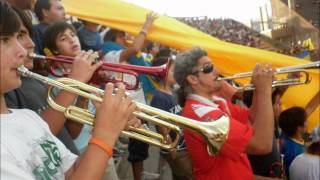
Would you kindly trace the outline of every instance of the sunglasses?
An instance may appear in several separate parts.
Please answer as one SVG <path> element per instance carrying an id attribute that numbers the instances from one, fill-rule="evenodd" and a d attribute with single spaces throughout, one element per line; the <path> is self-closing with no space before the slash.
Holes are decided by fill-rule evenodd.
<path id="1" fill-rule="evenodd" d="M 205 74 L 211 73 L 214 69 L 214 67 L 212 63 L 207 63 L 209 64 L 206 64 L 199 70 L 193 72 L 192 74 L 195 74 L 201 72 Z"/>

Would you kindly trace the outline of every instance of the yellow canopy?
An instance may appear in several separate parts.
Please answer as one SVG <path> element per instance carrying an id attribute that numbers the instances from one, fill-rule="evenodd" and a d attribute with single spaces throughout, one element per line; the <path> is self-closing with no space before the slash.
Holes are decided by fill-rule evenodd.
<path id="1" fill-rule="evenodd" d="M 172 18 L 165 16 L 160 16 L 155 22 L 148 34 L 148 40 L 149 40 L 181 50 L 187 49 L 193 46 L 199 46 L 205 49 L 223 75 L 228 76 L 240 72 L 251 71 L 257 62 L 269 62 L 275 67 L 289 66 L 307 63 L 308 61 L 268 51 L 248 47 L 225 42 L 197 30 Z M 144 22 L 146 15 L 150 10 L 118 0 L 61 0 L 68 13 L 73 16 L 110 27 L 122 30 L 134 35 L 139 33 Z M 283 97 L 284 108 L 288 108 L 294 106 L 300 106 L 304 107 L 319 90 L 319 70 L 311 70 L 312 82 L 308 85 L 303 85 L 289 88 Z M 318 107 L 316 111 L 311 115 L 309 125 L 309 130 L 319 123 L 320 112 Z"/>

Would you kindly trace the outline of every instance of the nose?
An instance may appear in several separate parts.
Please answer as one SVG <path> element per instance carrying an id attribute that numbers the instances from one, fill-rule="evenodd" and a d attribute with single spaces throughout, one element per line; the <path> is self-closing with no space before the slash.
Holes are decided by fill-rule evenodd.
<path id="1" fill-rule="evenodd" d="M 215 67 L 213 71 L 214 76 L 219 76 L 220 73 L 219 72 Z"/>
<path id="2" fill-rule="evenodd" d="M 75 43 L 75 37 L 69 36 L 68 37 L 69 42 L 73 43 L 74 41 Z"/>
<path id="3" fill-rule="evenodd" d="M 27 39 L 26 49 L 27 47 L 29 51 L 31 48 L 33 50 L 35 47 L 35 45 L 31 38 L 28 36 Z"/>
<path id="4" fill-rule="evenodd" d="M 16 40 L 16 47 L 15 52 L 16 58 L 15 58 L 18 64 L 23 64 L 23 61 L 25 57 L 26 57 L 28 52 L 27 51 L 25 48 L 23 48 L 21 44 Z"/>

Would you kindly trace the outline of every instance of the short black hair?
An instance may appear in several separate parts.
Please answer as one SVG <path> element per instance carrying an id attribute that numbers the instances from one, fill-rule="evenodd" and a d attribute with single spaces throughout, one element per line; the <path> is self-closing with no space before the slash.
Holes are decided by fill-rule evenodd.
<path id="1" fill-rule="evenodd" d="M 172 65 L 173 63 L 174 65 L 174 61 L 170 56 L 168 57 L 162 56 L 164 57 L 160 57 L 153 59 L 151 64 L 153 65 L 151 66 L 160 66 L 166 64 L 167 64 L 168 67 L 166 67 L 168 71 L 169 69 Z M 155 80 L 160 83 L 163 83 L 164 82 L 166 78 L 163 78 L 155 77 Z"/>
<path id="2" fill-rule="evenodd" d="M 159 51 L 155 56 L 155 58 L 162 57 L 170 57 L 172 54 L 172 52 L 170 48 L 168 47 L 163 46 L 163 47 L 160 48 Z"/>
<path id="3" fill-rule="evenodd" d="M 313 154 L 320 155 L 320 141 L 316 141 L 318 142 L 313 142 L 308 146 L 307 151 L 309 154 Z"/>
<path id="4" fill-rule="evenodd" d="M 159 52 L 157 53 L 152 61 L 152 66 L 159 66 L 167 63 L 169 59 L 172 60 L 171 57 L 171 52 L 170 48 L 160 48 Z"/>
<path id="5" fill-rule="evenodd" d="M 69 24 L 64 21 L 59 21 L 61 22 L 57 22 L 49 26 L 44 33 L 44 46 L 53 52 L 57 50 L 56 41 L 56 39 L 60 33 L 62 33 L 68 29 L 69 29 L 75 33 L 76 33 L 76 31 L 73 26 Z"/>
<path id="6" fill-rule="evenodd" d="M 32 21 L 30 17 L 28 16 L 26 12 L 14 7 L 13 8 L 15 12 L 16 12 L 20 19 L 23 25 L 25 26 L 28 31 L 30 36 L 32 36 Z"/>
<path id="7" fill-rule="evenodd" d="M 115 29 L 111 29 L 108 31 L 107 32 L 104 37 L 104 42 L 110 41 L 115 42 L 116 40 L 117 35 L 121 33 L 125 35 L 125 32 L 120 30 Z"/>
<path id="8" fill-rule="evenodd" d="M 19 32 L 21 27 L 21 21 L 18 15 L 8 3 L 1 1 L 0 2 L 0 11 L 1 15 L 0 20 L 0 35 L 3 36 L 11 36 L 15 33 Z"/>
<path id="9" fill-rule="evenodd" d="M 51 8 L 51 4 L 50 0 L 37 0 L 34 6 L 34 11 L 39 20 L 39 21 L 43 21 L 44 18 L 43 13 L 44 8 L 45 10 L 49 10 Z"/>
<path id="10" fill-rule="evenodd" d="M 288 137 L 292 137 L 296 134 L 298 127 L 303 127 L 307 118 L 306 112 L 305 112 L 304 108 L 295 106 L 296 107 L 292 107 L 282 112 L 279 117 L 279 126 L 282 130 Z"/>

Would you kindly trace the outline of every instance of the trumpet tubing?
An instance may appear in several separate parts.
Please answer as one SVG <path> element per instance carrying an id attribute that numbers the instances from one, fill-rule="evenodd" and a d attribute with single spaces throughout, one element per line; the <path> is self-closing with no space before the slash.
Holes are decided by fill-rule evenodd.
<path id="1" fill-rule="evenodd" d="M 107 63 L 103 63 L 101 67 L 97 70 L 100 71 L 108 71 L 132 75 L 135 78 L 134 85 L 131 85 L 127 83 L 122 80 L 123 83 L 126 84 L 127 90 L 134 90 L 138 88 L 139 87 L 139 83 L 138 74 L 144 74 L 154 76 L 161 78 L 166 78 L 168 71 L 168 64 L 156 67 L 148 67 L 133 65 L 125 64 Z M 47 60 L 51 61 L 56 62 L 71 64 L 73 63 L 74 59 L 73 57 L 65 56 L 61 56 L 61 55 L 53 57 L 44 56 L 33 53 L 30 53 L 29 56 L 35 59 Z M 67 76 L 68 74 L 57 74 L 53 66 L 50 66 L 50 69 L 51 73 L 58 77 Z M 97 73 L 92 80 L 95 83 L 101 83 L 99 78 L 98 77 Z M 115 83 L 120 81 L 118 81 L 114 79 L 106 79 L 103 83 L 111 82 Z M 97 58 L 95 62 L 99 61 Z"/>
<path id="2" fill-rule="evenodd" d="M 319 69 L 320 67 L 320 61 L 316 61 L 316 62 L 309 63 L 301 65 L 284 67 L 276 69 L 274 75 L 280 75 L 292 73 L 301 73 L 301 77 L 297 78 L 291 78 L 277 79 L 273 80 L 272 84 L 272 88 L 273 87 L 296 85 L 308 84 L 311 80 L 311 79 L 308 72 L 305 71 L 308 69 Z M 231 80 L 232 84 L 236 89 L 247 90 L 252 90 L 256 88 L 251 84 L 244 85 L 240 87 L 238 87 L 234 81 L 237 79 L 247 78 L 251 78 L 252 76 L 252 72 L 242 72 L 244 73 L 239 73 L 232 76 L 226 77 L 218 78 L 218 80 Z"/>
<path id="3" fill-rule="evenodd" d="M 137 106 L 140 110 L 133 113 L 139 119 L 154 123 L 156 125 L 165 127 L 175 132 L 177 136 L 170 145 L 167 143 L 162 135 L 142 128 L 129 127 L 129 129 L 122 132 L 122 134 L 127 135 L 128 137 L 137 139 L 160 147 L 164 149 L 170 149 L 175 147 L 179 141 L 181 133 L 179 126 L 188 129 L 197 133 L 207 141 L 208 145 L 208 152 L 211 156 L 217 154 L 223 145 L 228 135 L 229 129 L 229 118 L 225 116 L 220 117 L 218 120 L 211 122 L 200 122 L 164 111 L 138 102 L 135 102 Z M 101 96 L 104 96 L 104 91 L 100 89 L 72 79 L 66 78 L 60 78 L 56 80 L 53 80 L 30 71 L 24 67 L 19 67 L 18 71 L 22 76 L 29 77 L 50 85 L 48 92 L 48 102 L 51 108 L 64 113 L 67 118 L 78 122 L 84 124 L 94 125 L 95 115 L 89 111 L 75 106 L 63 107 L 56 103 L 52 94 L 52 88 L 56 87 L 69 92 L 83 97 L 93 101 L 102 102 Z"/>

